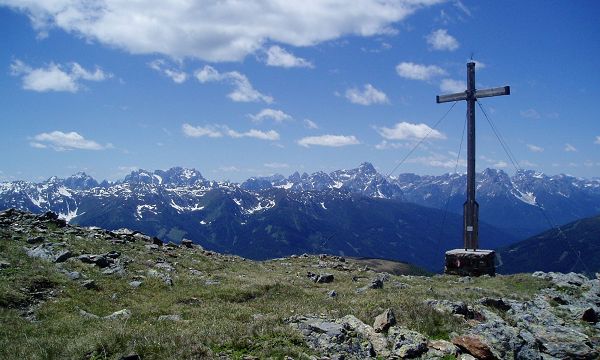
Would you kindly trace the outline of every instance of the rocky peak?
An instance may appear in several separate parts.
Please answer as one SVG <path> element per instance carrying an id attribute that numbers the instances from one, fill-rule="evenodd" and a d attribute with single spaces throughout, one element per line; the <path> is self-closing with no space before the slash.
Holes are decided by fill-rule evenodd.
<path id="1" fill-rule="evenodd" d="M 98 186 L 98 182 L 93 178 L 84 172 L 79 172 L 73 175 L 72 175 L 64 180 L 64 185 L 67 187 L 72 189 L 83 190 L 89 189 Z"/>

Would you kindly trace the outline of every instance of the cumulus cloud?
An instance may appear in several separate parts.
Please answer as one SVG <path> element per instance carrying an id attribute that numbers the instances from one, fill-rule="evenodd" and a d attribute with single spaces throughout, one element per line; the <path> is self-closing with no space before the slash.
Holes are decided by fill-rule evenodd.
<path id="1" fill-rule="evenodd" d="M 22 89 L 40 92 L 57 91 L 71 92 L 75 93 L 82 89 L 81 80 L 90 81 L 102 81 L 112 76 L 106 73 L 97 67 L 92 71 L 87 70 L 77 63 L 73 62 L 65 65 L 51 63 L 45 67 L 39 68 L 33 68 L 19 60 L 14 60 L 10 67 L 12 76 L 20 76 L 22 81 Z"/>
<path id="2" fill-rule="evenodd" d="M 319 128 L 317 124 L 313 121 L 309 119 L 304 119 L 304 124 L 306 128 L 311 129 L 317 129 Z"/>
<path id="3" fill-rule="evenodd" d="M 315 146 L 338 147 L 360 144 L 359 140 L 353 135 L 348 136 L 342 135 L 322 135 L 320 136 L 316 136 L 304 137 L 297 141 L 298 144 L 305 147 Z"/>
<path id="4" fill-rule="evenodd" d="M 448 33 L 446 29 L 440 29 L 433 31 L 428 35 L 426 37 L 427 42 L 431 47 L 432 49 L 437 50 L 443 51 L 444 50 L 448 51 L 452 51 L 456 50 L 459 46 L 458 40 L 452 36 Z"/>
<path id="5" fill-rule="evenodd" d="M 266 52 L 266 64 L 269 66 L 281 67 L 288 68 L 297 67 L 314 68 L 314 65 L 310 62 L 302 58 L 295 56 L 282 48 L 278 46 L 271 46 Z"/>
<path id="6" fill-rule="evenodd" d="M 535 152 L 540 153 L 544 151 L 544 148 L 531 144 L 527 144 L 527 148 L 532 152 Z"/>
<path id="7" fill-rule="evenodd" d="M 520 111 L 520 115 L 525 118 L 534 119 L 539 119 L 541 118 L 541 114 L 540 116 L 539 112 L 532 108 L 529 109 Z"/>
<path id="8" fill-rule="evenodd" d="M 42 133 L 35 135 L 30 143 L 31 146 L 37 148 L 51 148 L 57 151 L 62 151 L 78 149 L 85 150 L 103 150 L 109 148 L 113 148 L 111 144 L 102 145 L 94 141 L 85 138 L 77 132 L 70 132 L 66 133 L 61 131 L 55 131 L 47 133 Z"/>
<path id="9" fill-rule="evenodd" d="M 223 135 L 218 129 L 217 127 L 213 126 L 195 126 L 185 123 L 182 126 L 182 130 L 185 136 L 190 137 L 205 137 L 203 136 L 214 138 L 222 137 Z"/>
<path id="10" fill-rule="evenodd" d="M 235 89 L 227 95 L 232 101 L 239 102 L 259 102 L 272 103 L 273 99 L 271 96 L 265 95 L 254 89 L 252 85 L 246 76 L 236 71 L 222 73 L 207 64 L 204 68 L 197 70 L 195 73 L 196 78 L 202 83 L 213 82 L 226 82 L 232 85 Z"/>
<path id="11" fill-rule="evenodd" d="M 391 1 L 369 0 L 346 2 L 341 7 L 339 0 L 308 0 L 301 4 L 291 1 L 270 0 L 258 1 L 223 1 L 217 0 L 195 1 L 114 1 L 92 2 L 84 0 L 0 0 L 5 4 L 29 16 L 33 27 L 44 36 L 54 27 L 87 39 L 95 41 L 136 54 L 164 54 L 174 58 L 191 57 L 212 62 L 227 61 L 240 61 L 246 56 L 262 48 L 265 43 L 272 42 L 294 46 L 310 46 L 347 35 L 369 36 L 394 33 L 393 24 L 403 20 L 418 10 L 439 3 L 443 0 L 399 0 Z"/>
<path id="12" fill-rule="evenodd" d="M 572 145 L 568 143 L 566 143 L 564 149 L 565 152 L 577 152 L 577 149 Z"/>
<path id="13" fill-rule="evenodd" d="M 447 79 L 443 79 L 440 84 L 440 90 L 444 93 L 455 93 L 464 92 L 466 89 L 466 84 L 465 82 L 461 80 Z"/>
<path id="14" fill-rule="evenodd" d="M 387 95 L 383 92 L 377 89 L 370 84 L 365 84 L 362 91 L 356 88 L 347 89 L 345 93 L 345 97 L 352 103 L 357 104 L 368 106 L 374 104 L 385 104 L 389 102 Z"/>
<path id="15" fill-rule="evenodd" d="M 186 72 L 176 68 L 168 66 L 166 61 L 161 59 L 157 59 L 149 63 L 148 66 L 153 69 L 172 79 L 175 83 L 180 84 L 186 81 L 188 76 Z"/>
<path id="16" fill-rule="evenodd" d="M 446 71 L 443 69 L 435 65 L 428 65 L 418 64 L 410 62 L 400 62 L 396 67 L 396 71 L 399 76 L 409 79 L 416 80 L 429 80 L 435 77 L 440 76 L 446 75 Z"/>
<path id="17" fill-rule="evenodd" d="M 279 133 L 274 130 L 264 131 L 253 129 L 246 132 L 240 132 L 226 128 L 226 134 L 233 138 L 240 138 L 247 137 L 254 138 L 262 140 L 274 141 L 279 140 L 280 136 Z"/>
<path id="18" fill-rule="evenodd" d="M 431 139 L 446 139 L 446 135 L 437 130 L 434 129 L 425 124 L 416 124 L 405 122 L 399 122 L 391 128 L 383 127 L 375 127 L 376 131 L 386 140 L 419 140 L 427 137 Z"/>
<path id="19" fill-rule="evenodd" d="M 293 119 L 292 116 L 282 111 L 269 108 L 265 108 L 256 114 L 250 114 L 249 117 L 255 122 L 261 122 L 264 120 L 272 120 L 276 122 L 276 123 L 280 123 L 286 121 L 290 121 Z"/>
<path id="20" fill-rule="evenodd" d="M 185 136 L 190 137 L 204 137 L 219 138 L 225 136 L 233 138 L 242 138 L 246 137 L 259 139 L 262 140 L 274 141 L 279 140 L 280 136 L 275 130 L 264 131 L 253 129 L 245 132 L 241 132 L 231 129 L 225 125 L 217 125 L 195 126 L 185 123 L 182 126 L 182 130 Z"/>

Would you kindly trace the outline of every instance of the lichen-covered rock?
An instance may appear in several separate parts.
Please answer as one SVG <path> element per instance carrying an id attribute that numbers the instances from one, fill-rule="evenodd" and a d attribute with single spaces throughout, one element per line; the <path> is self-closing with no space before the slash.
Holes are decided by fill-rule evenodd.
<path id="1" fill-rule="evenodd" d="M 428 347 L 427 348 L 428 341 L 425 336 L 417 332 L 401 327 L 391 327 L 388 333 L 388 340 L 392 345 L 392 353 L 401 358 L 409 358 L 416 357 L 427 351 Z"/>

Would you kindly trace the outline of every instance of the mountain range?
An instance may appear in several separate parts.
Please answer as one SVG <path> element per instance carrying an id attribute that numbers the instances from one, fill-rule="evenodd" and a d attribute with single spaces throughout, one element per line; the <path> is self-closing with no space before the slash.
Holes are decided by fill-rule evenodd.
<path id="1" fill-rule="evenodd" d="M 388 258 L 410 262 L 435 271 L 440 270 L 444 250 L 461 245 L 462 208 L 466 179 L 464 174 L 448 174 L 437 176 L 402 174 L 396 177 L 387 177 L 377 172 L 371 163 L 363 163 L 357 168 L 326 173 L 322 172 L 251 178 L 241 183 L 207 181 L 198 170 L 177 167 L 164 171 L 135 170 L 120 181 L 99 183 L 83 172 L 64 179 L 53 177 L 41 183 L 18 181 L 0 183 L 0 208 L 15 208 L 34 212 L 53 211 L 72 223 L 114 229 L 126 227 L 176 242 L 186 237 L 210 249 L 257 259 L 270 258 L 305 252 Z M 511 177 L 501 170 L 487 169 L 477 176 L 478 200 L 481 206 L 481 245 L 488 248 L 499 248 L 536 234 L 553 226 L 600 213 L 600 180 L 575 178 L 567 175 L 548 176 L 534 171 L 520 171 Z"/>

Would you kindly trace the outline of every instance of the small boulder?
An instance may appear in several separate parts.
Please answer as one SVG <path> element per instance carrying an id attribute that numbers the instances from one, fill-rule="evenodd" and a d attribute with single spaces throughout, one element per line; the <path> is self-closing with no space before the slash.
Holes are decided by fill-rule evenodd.
<path id="1" fill-rule="evenodd" d="M 376 317 L 374 323 L 373 327 L 376 332 L 384 332 L 388 330 L 392 326 L 396 324 L 396 319 L 394 313 L 392 309 L 388 309 Z"/>
<path id="2" fill-rule="evenodd" d="M 423 353 L 427 351 L 427 338 L 423 335 L 414 331 L 399 327 L 392 327 L 388 333 L 388 338 L 392 346 L 392 350 L 393 354 L 401 358 L 412 358 L 420 356 Z"/>
<path id="3" fill-rule="evenodd" d="M 325 273 L 318 275 L 318 276 L 315 281 L 317 283 L 330 283 L 334 281 L 334 276 L 333 274 Z"/>
<path id="4" fill-rule="evenodd" d="M 192 240 L 186 239 L 182 239 L 181 244 L 183 246 L 187 248 L 191 248 L 193 247 L 193 243 Z"/>
<path id="5" fill-rule="evenodd" d="M 0 261 L 0 269 L 5 269 L 9 267 L 10 267 L 11 264 L 8 262 L 4 261 Z"/>
<path id="6" fill-rule="evenodd" d="M 71 251 L 67 250 L 64 250 L 56 254 L 54 261 L 56 263 L 60 263 L 64 262 L 70 258 L 74 256 Z"/>
<path id="7" fill-rule="evenodd" d="M 333 298 L 337 297 L 337 292 L 334 290 L 332 290 L 328 292 L 328 297 Z"/>
<path id="8" fill-rule="evenodd" d="M 452 339 L 452 343 L 453 343 L 464 351 L 474 356 L 475 358 L 483 360 L 498 360 L 493 354 L 489 346 L 479 337 L 475 335 L 462 335 L 464 336 L 459 336 Z"/>
<path id="9" fill-rule="evenodd" d="M 153 237 L 152 240 L 152 242 L 154 245 L 161 246 L 163 245 L 163 241 L 161 240 L 157 237 Z"/>

